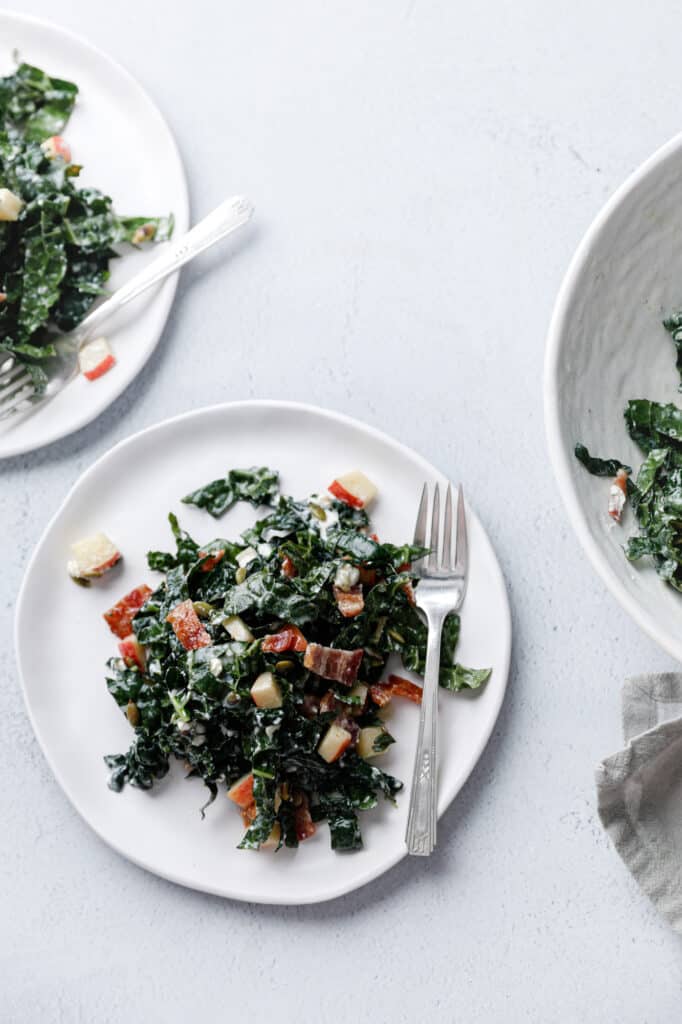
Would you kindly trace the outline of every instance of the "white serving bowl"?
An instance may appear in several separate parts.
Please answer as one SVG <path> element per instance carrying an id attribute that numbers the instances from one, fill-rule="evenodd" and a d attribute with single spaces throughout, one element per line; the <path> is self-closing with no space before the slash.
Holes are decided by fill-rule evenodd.
<path id="1" fill-rule="evenodd" d="M 646 561 L 630 564 L 626 559 L 621 546 L 636 527 L 631 513 L 626 514 L 619 528 L 606 515 L 609 481 L 590 475 L 572 454 L 576 441 L 583 441 L 594 456 L 618 458 L 637 469 L 643 456 L 628 435 L 622 415 L 629 398 L 643 398 L 680 403 L 674 344 L 660 322 L 665 314 L 682 309 L 682 135 L 677 136 L 645 162 L 610 199 L 583 239 L 571 263 L 557 299 L 547 341 L 545 372 L 545 419 L 550 454 L 559 488 L 572 524 L 595 569 L 631 617 L 670 654 L 682 661 L 682 597 L 665 584 Z"/>

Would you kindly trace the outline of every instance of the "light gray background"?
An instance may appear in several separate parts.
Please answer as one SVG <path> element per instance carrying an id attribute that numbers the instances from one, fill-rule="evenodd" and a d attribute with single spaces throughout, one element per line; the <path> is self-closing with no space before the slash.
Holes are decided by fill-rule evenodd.
<path id="1" fill-rule="evenodd" d="M 593 765 L 620 743 L 619 690 L 624 674 L 674 667 L 622 613 L 586 564 L 559 505 L 545 450 L 541 397 L 544 338 L 554 296 L 577 240 L 609 194 L 635 166 L 682 127 L 681 17 L 672 2 L 488 2 L 460 4 L 442 0 L 156 4 L 41 1 L 24 7 L 82 33 L 128 67 L 156 99 L 175 132 L 186 163 L 195 217 L 235 190 L 254 197 L 259 225 L 251 240 L 200 260 L 184 273 L 163 342 L 140 379 L 90 428 L 48 449 L 1 465 L 2 550 L 0 780 L 0 1018 L 14 1022 L 337 1021 L 592 1022 L 638 1024 L 680 1021 L 681 945 L 641 895 L 600 830 L 595 814 Z M 170 414 L 215 402 L 252 396 L 309 400 L 359 417 L 413 446 L 468 488 L 503 562 L 513 606 L 515 650 L 508 698 L 489 748 L 444 822 L 433 861 L 407 861 L 369 887 L 331 904 L 302 909 L 248 907 L 176 888 L 128 864 L 92 835 L 55 784 L 33 737 L 18 689 L 11 639 L 13 605 L 25 563 L 49 517 L 82 471 L 119 439 Z"/>

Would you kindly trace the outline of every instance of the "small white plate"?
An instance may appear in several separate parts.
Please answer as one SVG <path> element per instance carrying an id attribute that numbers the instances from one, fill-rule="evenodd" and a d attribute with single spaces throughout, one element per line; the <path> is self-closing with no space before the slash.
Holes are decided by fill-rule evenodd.
<path id="1" fill-rule="evenodd" d="M 236 850 L 243 828 L 234 807 L 221 795 L 202 821 L 198 812 L 206 792 L 200 781 L 184 781 L 176 770 L 149 793 L 127 788 L 119 795 L 108 790 L 103 755 L 128 749 L 131 731 L 106 689 L 104 663 L 116 651 L 115 642 L 100 614 L 137 583 L 159 581 L 146 567 L 146 550 L 171 546 L 166 517 L 170 510 L 200 543 L 217 536 L 235 537 L 254 520 L 254 509 L 239 504 L 217 523 L 206 513 L 179 503 L 183 494 L 235 467 L 266 464 L 280 471 L 283 492 L 302 497 L 327 486 L 338 473 L 360 467 L 378 485 L 380 494 L 372 521 L 380 537 L 400 543 L 411 539 L 422 481 L 444 478 L 417 454 L 370 428 L 345 417 L 308 406 L 267 401 L 220 405 L 177 417 L 133 436 L 104 455 L 81 477 L 46 530 L 28 566 L 16 610 L 16 651 L 27 704 L 34 730 L 57 779 L 80 814 L 103 839 L 134 862 L 166 878 L 197 889 L 251 902 L 301 904 L 333 898 L 367 883 L 402 858 L 418 710 L 412 703 L 395 701 L 389 723 L 397 741 L 382 760 L 385 768 L 406 783 L 396 808 L 387 802 L 360 817 L 365 849 L 348 855 L 331 852 L 327 826 L 299 848 L 272 854 Z M 491 679 L 478 694 L 442 695 L 439 813 L 443 813 L 467 778 L 483 750 L 497 718 L 506 687 L 511 643 L 510 615 L 504 581 L 491 544 L 475 514 L 469 508 L 470 572 L 458 657 L 466 666 L 494 668 Z M 125 555 L 122 565 L 87 591 L 73 584 L 66 572 L 69 545 L 75 539 L 101 530 L 111 537 Z"/>
<path id="2" fill-rule="evenodd" d="M 36 65 L 49 74 L 74 81 L 81 91 L 65 132 L 75 160 L 85 165 L 79 181 L 84 185 L 95 187 L 113 198 L 115 208 L 120 214 L 150 216 L 174 213 L 176 236 L 187 231 L 189 217 L 187 187 L 179 152 L 166 121 L 146 93 L 125 70 L 101 52 L 76 36 L 47 23 L 10 12 L 0 12 L 0 75 L 10 74 L 15 68 L 14 50 L 22 61 Z M 19 422 L 0 426 L 0 458 L 31 451 L 80 429 L 104 411 L 139 373 L 158 342 L 174 297 L 177 281 L 177 274 L 129 306 L 125 318 L 109 336 L 118 363 L 110 372 L 93 383 L 80 376 L 59 395 Z M 161 250 L 152 246 L 141 252 L 127 250 L 121 259 L 112 261 L 108 289 L 115 290 Z"/>

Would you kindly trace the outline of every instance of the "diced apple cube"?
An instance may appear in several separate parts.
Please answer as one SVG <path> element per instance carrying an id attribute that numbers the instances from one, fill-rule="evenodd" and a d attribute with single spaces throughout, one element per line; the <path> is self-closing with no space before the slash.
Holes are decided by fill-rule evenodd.
<path id="1" fill-rule="evenodd" d="M 348 696 L 352 706 L 353 713 L 360 713 L 365 707 L 367 700 L 369 688 L 367 684 L 361 683 L 357 683 L 349 692 Z"/>
<path id="2" fill-rule="evenodd" d="M 240 778 L 227 790 L 227 797 L 244 810 L 253 802 L 253 788 L 254 778 L 252 773 L 248 773 Z"/>
<path id="3" fill-rule="evenodd" d="M 362 472 L 355 470 L 337 477 L 330 486 L 329 490 L 337 499 L 357 508 L 362 508 L 371 503 L 378 493 L 376 486 Z"/>
<path id="4" fill-rule="evenodd" d="M 6 188 L 0 188 L 0 221 L 16 221 L 24 205 L 24 201 L 16 194 Z"/>
<path id="5" fill-rule="evenodd" d="M 99 337 L 85 344 L 80 350 L 78 355 L 79 367 L 84 376 L 91 381 L 100 377 L 115 365 L 115 358 L 105 337 Z"/>
<path id="6" fill-rule="evenodd" d="M 239 615 L 233 615 L 224 619 L 222 624 L 233 640 L 250 643 L 254 640 L 254 636 L 247 625 Z"/>
<path id="7" fill-rule="evenodd" d="M 68 563 L 67 568 L 70 575 L 76 579 L 86 579 L 101 576 L 118 562 L 122 556 L 113 543 L 102 532 L 91 537 L 85 538 L 76 542 L 71 545 L 72 558 Z"/>
<path id="8" fill-rule="evenodd" d="M 240 568 L 245 568 L 258 557 L 258 553 L 254 548 L 249 546 L 238 553 L 236 557 L 236 562 Z"/>
<path id="9" fill-rule="evenodd" d="M 134 634 L 131 634 L 121 641 L 118 646 L 121 656 L 128 667 L 136 666 L 142 671 L 144 671 L 146 664 L 145 650 Z"/>
<path id="10" fill-rule="evenodd" d="M 137 611 L 141 608 L 152 593 L 151 588 L 145 584 L 135 588 L 122 598 L 111 608 L 102 615 L 113 633 L 121 639 L 125 639 L 132 631 L 132 621 Z"/>
<path id="11" fill-rule="evenodd" d="M 338 725 L 332 724 L 328 729 L 318 747 L 318 753 L 326 762 L 331 763 L 339 759 L 352 741 L 352 737 L 350 732 Z"/>
<path id="12" fill-rule="evenodd" d="M 48 138 L 41 143 L 41 148 L 43 152 L 48 159 L 54 159 L 61 156 L 65 163 L 71 163 L 71 153 L 70 148 L 62 136 L 56 135 Z"/>
<path id="13" fill-rule="evenodd" d="M 260 708 L 264 708 L 273 709 L 282 707 L 282 694 L 281 689 L 274 675 L 271 671 L 265 671 L 259 675 L 253 684 L 250 691 L 254 703 Z"/>
<path id="14" fill-rule="evenodd" d="M 384 751 L 382 749 L 375 749 L 377 742 L 387 732 L 382 726 L 370 726 L 361 729 L 358 737 L 357 752 L 360 757 L 367 759 L 377 756 Z"/>

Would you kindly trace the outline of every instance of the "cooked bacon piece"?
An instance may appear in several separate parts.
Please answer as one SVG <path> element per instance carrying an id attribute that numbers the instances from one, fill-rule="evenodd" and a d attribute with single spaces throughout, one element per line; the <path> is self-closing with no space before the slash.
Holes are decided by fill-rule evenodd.
<path id="1" fill-rule="evenodd" d="M 299 841 L 303 841 L 315 834 L 316 828 L 310 813 L 308 799 L 304 794 L 299 794 L 299 801 L 295 808 L 294 817 L 296 834 Z"/>
<path id="2" fill-rule="evenodd" d="M 285 555 L 282 561 L 282 574 L 288 578 L 295 578 L 298 574 L 295 564 L 289 556 Z"/>
<path id="3" fill-rule="evenodd" d="M 344 590 L 334 584 L 333 589 L 333 593 L 337 606 L 343 617 L 352 618 L 360 614 L 364 609 L 364 598 L 361 584 L 358 583 L 349 590 Z"/>
<path id="4" fill-rule="evenodd" d="M 177 637 L 186 650 L 192 650 L 211 645 L 212 641 L 210 636 L 201 623 L 195 611 L 191 600 L 187 599 L 179 604 L 168 614 L 166 621 L 170 623 Z"/>
<path id="5" fill-rule="evenodd" d="M 355 683 L 364 653 L 362 648 L 351 651 L 326 647 L 313 642 L 307 645 L 303 666 L 323 678 L 337 681 L 347 686 L 351 686 Z"/>
<path id="6" fill-rule="evenodd" d="M 377 573 L 375 569 L 361 566 L 359 568 L 359 579 L 362 584 L 369 587 L 373 587 L 377 580 Z"/>
<path id="7" fill-rule="evenodd" d="M 376 533 L 372 533 L 371 535 L 370 533 L 370 538 L 376 543 L 380 543 L 378 535 Z"/>
<path id="8" fill-rule="evenodd" d="M 421 703 L 423 689 L 410 681 L 399 676 L 391 674 L 387 682 L 370 685 L 370 694 L 375 704 L 380 707 L 385 706 L 395 696 L 405 698 L 415 703 Z"/>
<path id="9" fill-rule="evenodd" d="M 339 480 L 334 480 L 328 489 L 335 498 L 354 508 L 362 508 L 364 504 L 362 500 L 349 492 Z"/>
<path id="10" fill-rule="evenodd" d="M 263 651 L 269 653 L 273 652 L 278 653 L 289 651 L 301 652 L 306 650 L 307 642 L 303 634 L 299 628 L 290 624 L 284 626 L 282 630 L 275 634 L 268 635 L 263 639 L 262 646 Z"/>
<path id="11" fill-rule="evenodd" d="M 382 707 L 388 704 L 392 698 L 392 690 L 390 684 L 384 683 L 380 684 L 371 684 L 369 690 L 372 701 L 379 707 Z"/>
<path id="12" fill-rule="evenodd" d="M 214 569 L 219 562 L 225 557 L 225 549 L 220 549 L 212 553 L 208 553 L 200 550 L 197 557 L 205 559 L 200 567 L 201 571 L 207 573 Z"/>
<path id="13" fill-rule="evenodd" d="M 403 697 L 415 703 L 421 703 L 422 697 L 422 688 L 409 680 L 399 676 L 391 674 L 389 677 L 389 682 L 394 696 Z"/>
<path id="14" fill-rule="evenodd" d="M 407 580 L 402 586 L 401 590 L 402 589 L 406 596 L 408 601 L 412 606 L 416 606 L 416 600 L 413 586 L 411 581 Z"/>
<path id="15" fill-rule="evenodd" d="M 618 471 L 609 491 L 608 514 L 616 523 L 620 523 L 624 506 L 626 501 L 628 473 L 621 467 Z"/>
<path id="16" fill-rule="evenodd" d="M 132 621 L 135 615 L 152 593 L 151 588 L 145 584 L 135 588 L 122 598 L 111 608 L 102 615 L 114 634 L 122 640 L 127 638 L 132 633 Z"/>

